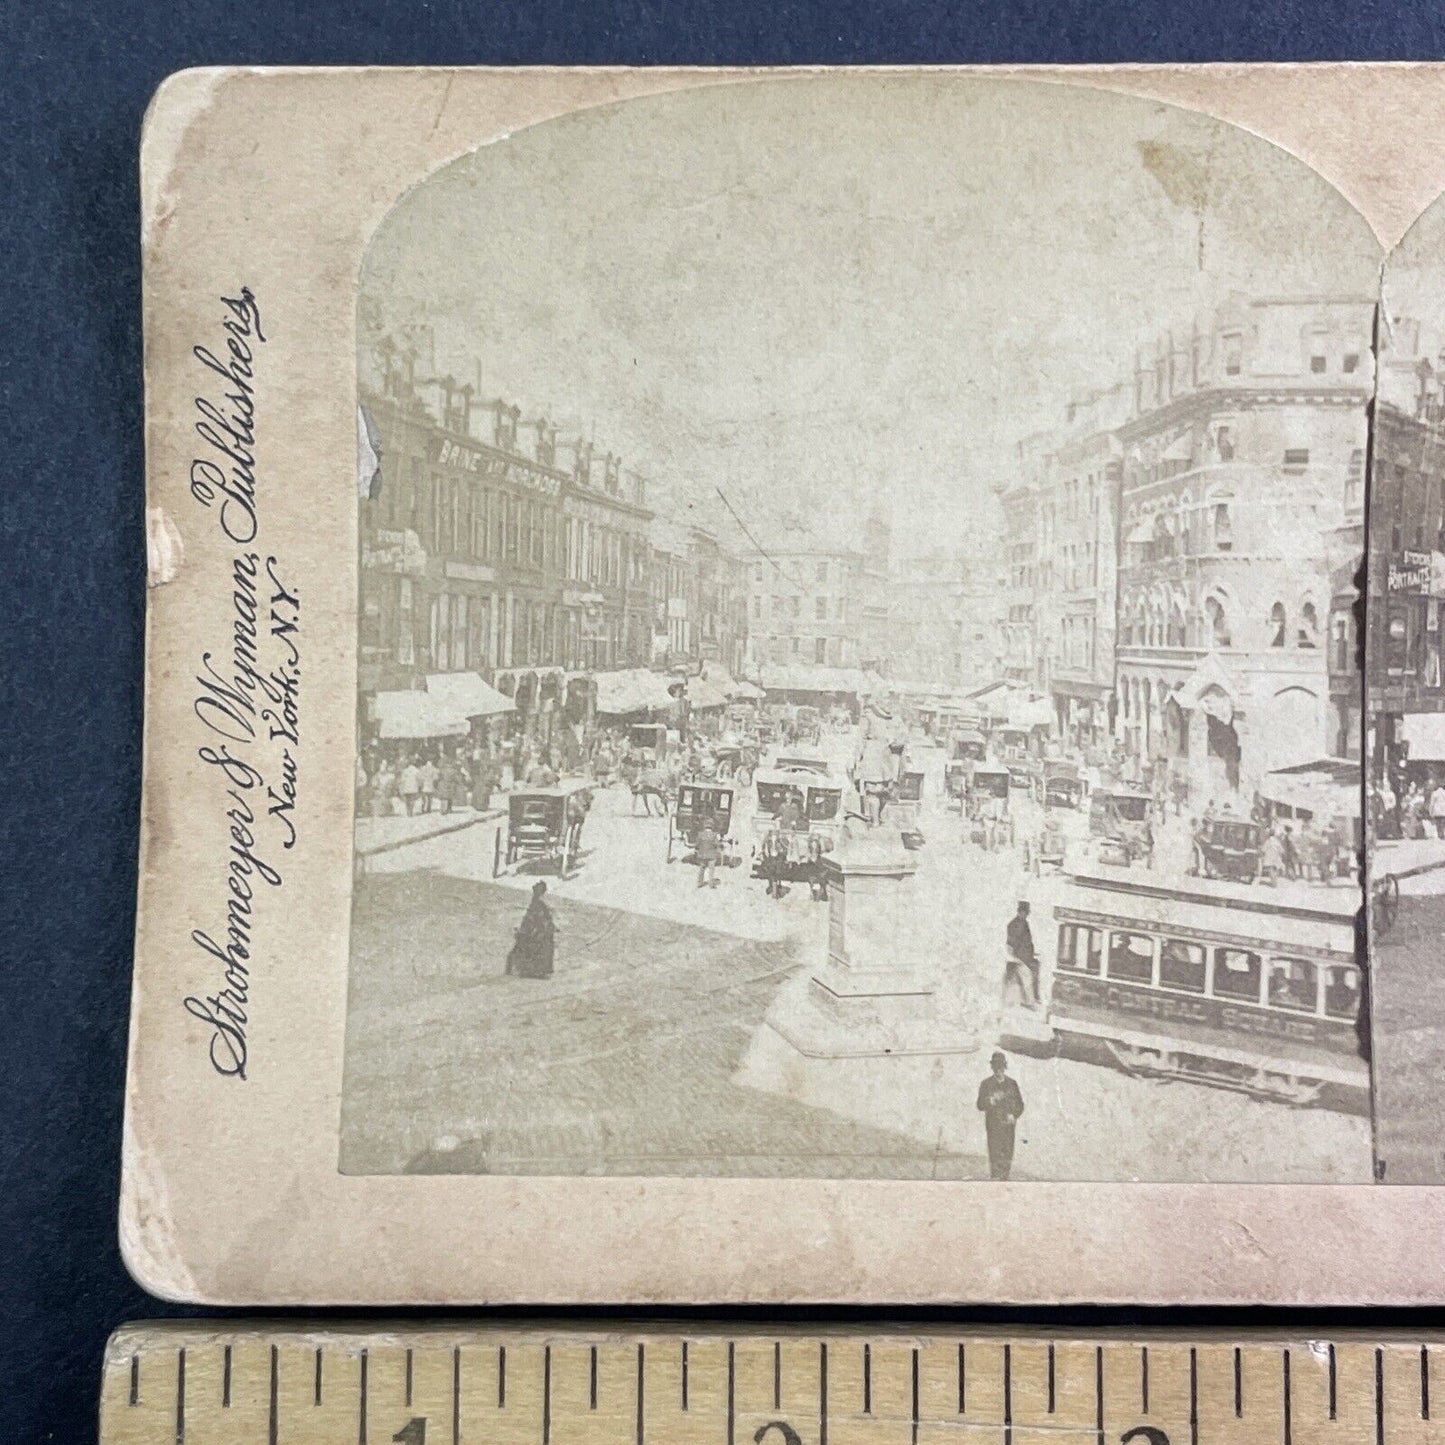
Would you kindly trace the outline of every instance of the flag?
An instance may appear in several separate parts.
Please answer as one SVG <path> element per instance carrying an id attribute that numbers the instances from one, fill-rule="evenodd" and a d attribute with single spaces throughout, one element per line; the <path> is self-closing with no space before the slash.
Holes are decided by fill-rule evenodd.
<path id="1" fill-rule="evenodd" d="M 376 501 L 380 496 L 382 485 L 382 446 L 373 420 L 365 407 L 357 406 L 358 493 L 361 500 Z"/>

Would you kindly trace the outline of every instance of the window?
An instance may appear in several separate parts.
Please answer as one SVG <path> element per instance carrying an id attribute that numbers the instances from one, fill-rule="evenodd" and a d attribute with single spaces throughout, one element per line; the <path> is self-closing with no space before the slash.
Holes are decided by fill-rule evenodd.
<path id="1" fill-rule="evenodd" d="M 1202 945 L 1165 937 L 1161 944 L 1160 983 L 1162 987 L 1203 995 L 1206 989 L 1207 958 L 1206 949 Z"/>
<path id="2" fill-rule="evenodd" d="M 1287 619 L 1285 610 L 1282 603 L 1277 601 L 1272 607 L 1269 620 L 1270 646 L 1274 648 L 1281 648 L 1286 645 L 1287 629 Z"/>
<path id="3" fill-rule="evenodd" d="M 1359 972 L 1355 964 L 1327 965 L 1325 976 L 1324 1010 L 1327 1017 L 1353 1022 L 1358 1014 L 1360 998 Z"/>
<path id="4" fill-rule="evenodd" d="M 1315 649 L 1318 644 L 1318 618 L 1314 603 L 1306 602 L 1302 605 L 1297 636 L 1297 646 L 1302 649 Z"/>
<path id="5" fill-rule="evenodd" d="M 1269 972 L 1268 1001 L 1273 1007 L 1314 1015 L 1318 1006 L 1318 978 L 1315 965 L 1307 960 L 1280 958 L 1270 960 Z"/>
<path id="6" fill-rule="evenodd" d="M 1259 1003 L 1261 989 L 1261 960 L 1259 955 L 1250 951 L 1225 947 L 1215 949 L 1213 985 L 1213 992 L 1216 997 L 1254 1003 Z"/>
<path id="7" fill-rule="evenodd" d="M 752 616 L 756 619 L 761 617 L 762 597 L 754 597 L 752 600 Z"/>
<path id="8" fill-rule="evenodd" d="M 764 579 L 764 568 L 761 563 L 754 566 L 754 580 L 758 583 L 762 583 Z"/>
<path id="9" fill-rule="evenodd" d="M 1402 673 L 1414 672 L 1416 668 L 1414 653 L 1415 628 L 1413 608 L 1407 603 L 1391 604 L 1387 615 L 1386 638 L 1386 665 L 1388 671 Z"/>
<path id="10" fill-rule="evenodd" d="M 1235 444 L 1232 433 L 1232 428 L 1228 425 L 1220 425 L 1216 433 L 1216 449 L 1221 462 L 1231 462 L 1235 455 Z"/>
<path id="11" fill-rule="evenodd" d="M 1242 369 L 1242 350 L 1243 342 L 1242 333 L 1235 331 L 1222 334 L 1221 343 L 1224 373 L 1228 376 L 1238 376 Z"/>
<path id="12" fill-rule="evenodd" d="M 826 654 L 827 644 L 827 639 L 821 637 L 814 640 L 814 659 L 815 663 L 822 664 L 826 663 L 827 658 Z"/>
<path id="13" fill-rule="evenodd" d="M 815 601 L 815 616 L 816 620 L 826 620 L 828 615 L 828 605 L 826 597 L 818 597 Z"/>
<path id="14" fill-rule="evenodd" d="M 789 599 L 789 612 L 791 616 L 797 618 L 800 614 L 800 598 L 796 595 L 792 595 Z"/>
<path id="15" fill-rule="evenodd" d="M 1300 474 L 1308 468 L 1310 459 L 1310 453 L 1308 448 L 1289 448 L 1284 451 L 1283 458 L 1283 467 L 1286 473 L 1293 474 Z"/>
<path id="16" fill-rule="evenodd" d="M 1353 374 L 1358 370 L 1360 361 L 1360 354 L 1356 352 L 1345 353 L 1342 359 L 1342 370 L 1347 374 Z"/>
<path id="17" fill-rule="evenodd" d="M 817 564 L 816 573 L 816 579 L 818 583 L 823 584 L 827 582 L 828 578 L 828 565 L 826 560 Z"/>
<path id="18" fill-rule="evenodd" d="M 1109 942 L 1108 977 L 1113 980 L 1140 983 L 1153 983 L 1154 939 L 1148 935 L 1112 931 Z"/>
<path id="19" fill-rule="evenodd" d="M 1315 374 L 1321 374 L 1325 372 L 1327 367 L 1327 360 L 1325 356 L 1319 353 L 1311 354 L 1310 361 L 1310 371 Z"/>
<path id="20" fill-rule="evenodd" d="M 1059 968 L 1098 976 L 1102 968 L 1103 934 L 1101 930 L 1074 924 L 1065 924 L 1060 927 L 1058 961 Z"/>

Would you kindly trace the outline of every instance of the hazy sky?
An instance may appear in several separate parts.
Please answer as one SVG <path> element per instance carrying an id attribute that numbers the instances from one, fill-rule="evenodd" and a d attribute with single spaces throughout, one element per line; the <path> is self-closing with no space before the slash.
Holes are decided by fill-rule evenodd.
<path id="1" fill-rule="evenodd" d="M 788 510 L 852 524 L 877 501 L 888 507 L 903 550 L 980 545 L 991 529 L 991 486 L 1008 472 L 1017 437 L 1056 422 L 1069 395 L 1129 373 L 1136 344 L 1236 288 L 1254 294 L 1373 295 L 1381 251 L 1366 225 L 1337 193 L 1300 164 L 1256 137 L 1165 106 L 1071 87 L 928 77 L 859 76 L 731 85 L 611 106 L 534 127 L 449 164 L 405 196 L 376 235 L 367 258 L 362 295 L 390 327 L 417 322 L 435 327 L 438 369 L 472 380 L 479 360 L 483 388 L 588 432 L 650 478 L 654 495 L 711 521 L 718 487 L 763 529 Z"/>

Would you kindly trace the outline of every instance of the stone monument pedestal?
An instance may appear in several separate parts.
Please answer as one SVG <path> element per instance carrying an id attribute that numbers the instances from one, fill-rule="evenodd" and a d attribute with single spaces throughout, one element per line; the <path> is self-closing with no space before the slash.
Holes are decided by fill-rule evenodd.
<path id="1" fill-rule="evenodd" d="M 941 959 L 918 956 L 910 920 L 920 905 L 913 885 L 918 863 L 895 829 L 878 828 L 843 839 L 839 848 L 822 860 L 830 907 L 827 957 L 816 970 L 785 985 L 767 1016 L 767 1024 L 803 1056 L 821 1058 L 971 1052 L 981 1045 L 980 1032 L 962 1022 L 940 993 Z"/>

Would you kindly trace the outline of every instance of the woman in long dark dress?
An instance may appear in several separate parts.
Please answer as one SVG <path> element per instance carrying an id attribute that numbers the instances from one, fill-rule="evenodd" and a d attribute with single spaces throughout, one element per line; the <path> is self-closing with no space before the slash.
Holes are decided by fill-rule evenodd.
<path id="1" fill-rule="evenodd" d="M 543 900 L 546 892 L 546 882 L 540 880 L 534 885 L 532 899 L 516 932 L 515 941 L 507 959 L 505 974 L 529 978 L 551 978 L 553 971 L 555 934 L 555 924 L 550 910 Z"/>

